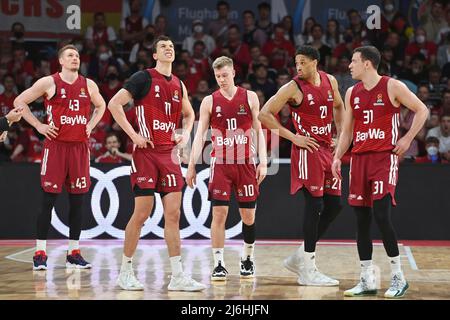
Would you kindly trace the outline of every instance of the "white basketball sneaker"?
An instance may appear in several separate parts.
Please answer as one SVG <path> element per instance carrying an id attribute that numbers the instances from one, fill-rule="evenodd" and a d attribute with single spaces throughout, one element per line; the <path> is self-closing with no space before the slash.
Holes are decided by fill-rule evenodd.
<path id="1" fill-rule="evenodd" d="M 175 276 L 171 275 L 171 280 L 168 286 L 168 290 L 171 291 L 200 291 L 206 289 L 206 285 L 203 284 L 193 279 L 189 276 L 182 273 L 181 275 Z"/>
<path id="2" fill-rule="evenodd" d="M 391 285 L 387 291 L 385 292 L 384 297 L 389 298 L 403 298 L 409 286 L 408 282 L 405 279 L 403 273 L 393 273 L 391 279 Z"/>
<path id="3" fill-rule="evenodd" d="M 296 252 L 288 257 L 284 260 L 284 264 L 285 268 L 292 272 L 298 274 L 296 275 L 300 275 L 300 269 L 304 269 L 304 256 L 300 254 L 299 254 L 297 250 Z"/>
<path id="4" fill-rule="evenodd" d="M 136 278 L 132 269 L 128 270 L 121 270 L 121 271 L 118 278 L 116 283 L 119 286 L 124 290 L 135 291 L 139 291 L 144 289 L 144 286 Z"/>
<path id="5" fill-rule="evenodd" d="M 348 290 L 344 291 L 344 296 L 355 297 L 362 296 L 375 295 L 377 294 L 376 279 L 374 272 L 374 270 L 370 270 L 365 272 L 361 272 L 360 278 L 360 282 L 354 287 Z"/>
<path id="6" fill-rule="evenodd" d="M 329 277 L 323 274 L 316 268 L 300 268 L 299 276 L 297 280 L 298 284 L 305 286 L 337 286 L 339 285 L 339 281 L 335 279 Z"/>

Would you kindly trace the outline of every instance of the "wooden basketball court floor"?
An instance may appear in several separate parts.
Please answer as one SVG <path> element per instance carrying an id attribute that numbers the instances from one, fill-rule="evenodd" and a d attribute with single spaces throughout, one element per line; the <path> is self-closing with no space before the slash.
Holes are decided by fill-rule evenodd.
<path id="1" fill-rule="evenodd" d="M 381 279 L 378 284 L 380 288 L 377 296 L 361 298 L 348 298 L 343 296 L 343 292 L 357 283 L 359 276 L 359 266 L 355 241 L 320 241 L 317 247 L 317 265 L 322 272 L 339 280 L 341 284 L 337 287 L 306 287 L 297 285 L 295 275 L 282 267 L 283 259 L 296 250 L 299 241 L 257 241 L 255 252 L 256 278 L 252 281 L 239 279 L 239 258 L 242 242 L 238 240 L 230 240 L 226 241 L 225 260 L 229 275 L 228 280 L 224 283 L 215 283 L 210 281 L 212 258 L 209 240 L 182 240 L 183 263 L 185 271 L 208 286 L 205 291 L 196 293 L 176 292 L 168 292 L 167 287 L 169 281 L 170 269 L 164 240 L 141 240 L 134 261 L 136 275 L 145 285 L 145 290 L 140 292 L 123 291 L 115 283 L 118 275 L 122 253 L 122 240 L 91 240 L 81 241 L 83 256 L 94 265 L 91 270 L 77 270 L 67 271 L 65 267 L 66 240 L 48 240 L 48 271 L 32 271 L 32 256 L 34 252 L 34 241 L 26 240 L 1 240 L 0 245 L 0 300 L 33 300 L 37 299 L 126 300 L 145 299 L 149 300 L 192 299 L 196 300 L 233 299 L 249 299 L 268 300 L 272 299 L 319 300 L 363 299 L 384 300 L 383 294 L 389 284 L 390 269 L 383 246 L 379 242 L 375 243 L 373 257 L 377 273 Z M 402 241 L 399 246 L 404 271 L 410 285 L 405 299 L 441 299 L 450 300 L 450 241 Z"/>

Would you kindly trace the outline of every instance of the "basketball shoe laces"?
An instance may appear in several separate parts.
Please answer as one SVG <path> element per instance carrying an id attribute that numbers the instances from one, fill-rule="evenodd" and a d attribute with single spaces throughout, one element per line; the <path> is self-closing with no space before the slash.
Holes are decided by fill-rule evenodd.
<path id="1" fill-rule="evenodd" d="M 228 272 L 222 265 L 220 261 L 218 262 L 218 266 L 215 267 L 214 272 L 215 273 L 221 273 L 228 274 Z"/>
<path id="2" fill-rule="evenodd" d="M 249 255 L 246 260 L 242 262 L 245 269 L 245 271 L 252 271 L 253 267 L 253 265 L 252 260 L 251 262 Z"/>
<path id="3" fill-rule="evenodd" d="M 403 282 L 401 278 L 396 274 L 394 274 L 391 280 L 391 288 L 395 289 L 396 290 L 401 290 L 403 286 Z"/>

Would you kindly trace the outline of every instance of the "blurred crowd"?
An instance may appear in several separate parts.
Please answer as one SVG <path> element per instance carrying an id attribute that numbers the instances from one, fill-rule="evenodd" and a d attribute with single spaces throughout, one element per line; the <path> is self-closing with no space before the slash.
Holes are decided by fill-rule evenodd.
<path id="1" fill-rule="evenodd" d="M 176 59 L 172 70 L 186 85 L 197 117 L 202 99 L 217 88 L 211 66 L 214 59 L 222 55 L 231 57 L 235 64 L 237 84 L 257 93 L 261 106 L 283 85 L 290 81 L 295 75 L 294 55 L 297 47 L 308 43 L 320 51 L 319 68 L 337 77 L 341 95 L 355 83 L 348 71 L 353 49 L 362 45 L 373 45 L 380 49 L 382 56 L 379 72 L 403 81 L 430 110 L 430 117 L 403 157 L 403 161 L 439 163 L 450 161 L 450 4 L 445 0 L 429 0 L 419 26 L 410 26 L 404 12 L 399 12 L 393 0 L 383 0 L 382 5 L 381 30 L 369 30 L 357 9 L 347 10 L 348 24 L 340 25 L 336 19 L 329 19 L 323 26 L 312 17 L 306 19 L 300 33 L 294 33 L 292 16 L 285 16 L 277 24 L 271 21 L 270 3 L 260 2 L 256 12 L 249 10 L 243 12 L 239 21 L 229 20 L 230 4 L 220 0 L 216 6 L 218 18 L 207 23 L 198 19 L 192 22 L 192 34 L 176 45 Z M 130 0 L 130 14 L 121 21 L 120 30 L 110 27 L 104 12 L 94 13 L 92 23 L 84 34 L 70 39 L 47 43 L 27 40 L 27 31 L 21 22 L 12 24 L 10 36 L 0 40 L 0 117 L 12 110 L 15 97 L 38 79 L 59 71 L 57 49 L 72 42 L 80 52 L 82 74 L 96 81 L 104 98 L 107 103 L 133 73 L 154 66 L 152 47 L 153 40 L 160 35 L 167 35 L 168 18 L 159 14 L 153 22 L 140 15 L 142 4 L 140 0 Z M 120 163 L 129 160 L 134 146 L 114 120 L 107 109 L 104 116 L 92 133 L 89 141 L 92 161 L 99 162 Z M 11 128 L 0 140 L 0 161 L 38 162 L 41 154 L 43 137 L 23 120 Z M 268 151 L 279 150 L 279 158 L 290 158 L 290 142 L 283 139 L 268 140 Z M 405 132 L 410 128 L 414 114 L 402 106 L 401 113 L 401 131 Z M 46 118 L 42 97 L 30 105 L 32 111 L 42 122 Z M 289 108 L 287 104 L 278 115 L 280 122 L 294 132 Z M 129 121 L 136 126 L 136 117 L 132 104 L 125 109 Z"/>

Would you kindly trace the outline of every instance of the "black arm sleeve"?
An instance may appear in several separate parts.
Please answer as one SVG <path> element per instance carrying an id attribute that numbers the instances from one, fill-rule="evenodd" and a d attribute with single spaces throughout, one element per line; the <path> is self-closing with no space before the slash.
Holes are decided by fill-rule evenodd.
<path id="1" fill-rule="evenodd" d="M 6 117 L 1 117 L 0 120 L 0 134 L 4 131 L 10 130 L 9 129 L 9 125 L 8 125 Z"/>
<path id="2" fill-rule="evenodd" d="M 123 88 L 130 92 L 134 100 L 139 100 L 146 96 L 150 90 L 151 84 L 151 77 L 148 71 L 138 71 L 131 76 L 124 84 Z"/>

